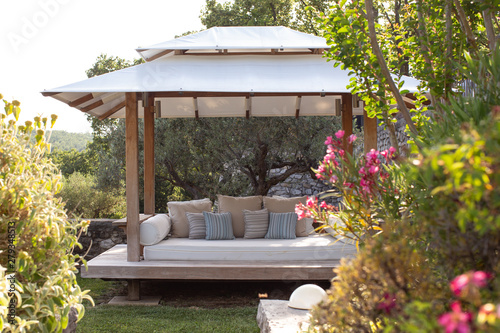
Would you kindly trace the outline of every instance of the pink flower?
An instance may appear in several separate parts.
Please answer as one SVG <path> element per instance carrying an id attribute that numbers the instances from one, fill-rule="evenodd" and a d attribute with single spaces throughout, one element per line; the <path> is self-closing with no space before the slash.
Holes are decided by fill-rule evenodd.
<path id="1" fill-rule="evenodd" d="M 325 172 L 325 168 L 324 165 L 320 164 L 317 170 L 317 171 L 321 173 Z"/>
<path id="2" fill-rule="evenodd" d="M 328 207 L 328 206 L 325 201 L 322 201 L 320 205 L 321 208 L 325 208 L 324 209 Z"/>
<path id="3" fill-rule="evenodd" d="M 379 171 L 380 167 L 379 169 L 379 166 L 372 165 L 369 170 L 370 174 L 374 175 L 375 174 Z"/>
<path id="4" fill-rule="evenodd" d="M 318 179 L 322 179 L 323 177 L 324 176 L 320 173 L 316 173 L 316 178 Z"/>
<path id="5" fill-rule="evenodd" d="M 333 141 L 333 140 L 332 136 L 328 136 L 325 142 L 325 145 L 331 145 Z"/>
<path id="6" fill-rule="evenodd" d="M 297 204 L 295 208 L 295 212 L 298 216 L 298 218 L 299 220 L 306 217 L 306 215 L 304 211 L 300 206 L 300 204 Z"/>
<path id="7" fill-rule="evenodd" d="M 388 154 L 388 150 L 385 150 L 379 153 L 385 158 L 387 158 Z"/>
<path id="8" fill-rule="evenodd" d="M 351 134 L 348 139 L 349 144 L 351 144 L 357 139 L 356 135 L 352 134 Z"/>
<path id="9" fill-rule="evenodd" d="M 332 183 L 336 183 L 338 181 L 338 177 L 336 175 L 332 175 L 329 180 L 331 184 Z"/>
<path id="10" fill-rule="evenodd" d="M 345 155 L 345 151 L 341 149 L 341 150 L 338 151 L 339 155 L 343 157 Z"/>
<path id="11" fill-rule="evenodd" d="M 335 135 L 337 139 L 342 139 L 344 137 L 345 133 L 345 131 L 344 130 L 340 130 L 336 132 Z"/>
<path id="12" fill-rule="evenodd" d="M 477 271 L 473 273 L 472 280 L 471 282 L 478 287 L 482 288 L 486 286 L 488 282 L 488 280 L 492 278 L 493 277 L 491 273 L 486 272 L 482 271 Z"/>
<path id="13" fill-rule="evenodd" d="M 312 208 L 316 205 L 316 201 L 314 197 L 308 197 L 307 201 L 306 202 L 307 207 Z"/>
<path id="14" fill-rule="evenodd" d="M 394 294 L 385 293 L 383 301 L 382 301 L 377 305 L 377 309 L 383 310 L 386 314 L 389 314 L 390 313 L 392 309 L 396 307 L 396 298 Z"/>
<path id="15" fill-rule="evenodd" d="M 396 149 L 395 148 L 391 146 L 389 149 L 389 151 L 391 154 L 392 156 L 396 151 Z"/>
<path id="16" fill-rule="evenodd" d="M 461 311 L 460 303 L 457 301 L 451 304 L 452 312 L 445 313 L 438 318 L 438 323 L 444 328 L 446 333 L 455 333 L 453 332 L 462 333 L 468 333 L 472 331 L 469 325 L 472 319 L 472 315 L 470 313 Z"/>
<path id="17" fill-rule="evenodd" d="M 366 172 L 364 167 L 361 167 L 358 172 L 360 175 L 366 175 Z"/>
<path id="18" fill-rule="evenodd" d="M 368 161 L 373 161 L 377 160 L 377 159 L 379 152 L 374 149 L 371 149 L 370 152 L 369 151 L 366 155 L 366 159 L 367 157 Z"/>
<path id="19" fill-rule="evenodd" d="M 481 288 L 487 286 L 487 280 L 492 279 L 492 274 L 486 272 L 480 271 L 475 272 L 471 271 L 456 277 L 450 283 L 450 287 L 452 291 L 456 296 L 460 296 L 460 295 L 465 288 L 470 285 Z"/>

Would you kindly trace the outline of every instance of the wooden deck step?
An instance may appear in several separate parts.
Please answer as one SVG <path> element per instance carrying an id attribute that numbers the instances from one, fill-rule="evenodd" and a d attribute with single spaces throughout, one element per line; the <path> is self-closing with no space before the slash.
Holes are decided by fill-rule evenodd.
<path id="1" fill-rule="evenodd" d="M 85 278 L 126 279 L 206 280 L 302 280 L 331 280 L 334 276 L 333 269 L 340 264 L 339 260 L 299 261 L 295 262 L 257 261 L 153 261 L 127 262 L 126 245 L 119 244 L 91 260 L 87 262 L 88 270 L 82 266 L 81 276 Z"/>

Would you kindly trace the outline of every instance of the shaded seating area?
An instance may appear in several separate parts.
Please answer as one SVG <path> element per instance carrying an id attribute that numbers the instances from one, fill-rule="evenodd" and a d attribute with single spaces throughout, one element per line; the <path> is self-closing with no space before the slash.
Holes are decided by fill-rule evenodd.
<path id="1" fill-rule="evenodd" d="M 364 121 L 365 151 L 377 147 L 377 120 L 368 118 L 362 104 L 345 88 L 349 82 L 348 71 L 327 62 L 323 55 L 328 46 L 323 38 L 302 33 L 283 27 L 220 27 L 136 50 L 146 61 L 146 63 L 42 92 L 43 96 L 49 96 L 100 119 L 125 118 L 126 128 L 126 147 L 127 245 L 118 245 L 88 262 L 89 271 L 81 273 L 85 277 L 94 278 L 129 279 L 129 299 L 140 299 L 139 279 L 272 280 L 323 280 L 332 278 L 332 269 L 338 265 L 341 257 L 319 258 L 312 260 L 252 260 L 242 260 L 237 257 L 226 260 L 214 260 L 217 256 L 195 260 L 175 260 L 171 258 L 155 260 L 141 260 L 140 214 L 155 214 L 154 118 L 246 117 L 261 117 L 340 116 L 347 136 L 353 132 L 353 115 L 363 115 Z M 138 122 L 139 117 L 144 119 L 144 207 L 139 207 Z M 405 89 L 416 92 L 417 80 L 405 77 Z M 180 244 L 173 245 L 170 252 L 180 248 Z"/>

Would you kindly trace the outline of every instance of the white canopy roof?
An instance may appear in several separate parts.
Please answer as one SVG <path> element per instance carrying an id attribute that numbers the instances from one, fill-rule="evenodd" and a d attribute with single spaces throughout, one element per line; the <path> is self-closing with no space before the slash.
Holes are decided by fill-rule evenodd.
<path id="1" fill-rule="evenodd" d="M 335 67 L 317 52 L 327 47 L 324 38 L 312 36 L 281 27 L 224 27 L 210 29 L 202 32 L 138 50 L 149 62 L 42 92 L 46 96 L 50 96 L 99 118 L 124 117 L 125 92 L 154 93 L 155 99 L 161 106 L 157 111 L 157 117 L 171 117 L 274 116 L 321 115 L 337 115 L 341 95 L 349 92 L 346 88 L 349 82 L 348 71 Z M 415 92 L 419 81 L 406 77 L 404 88 Z M 240 52 L 241 50 L 266 51 L 262 52 Z M 362 114 L 362 109 L 355 110 L 353 114 Z M 278 47 L 289 52 L 274 51 Z M 215 50 L 233 50 L 223 53 Z M 142 117 L 142 106 L 139 111 Z"/>
<path id="2" fill-rule="evenodd" d="M 167 54 L 171 54 L 175 51 L 181 51 L 185 54 L 208 53 L 206 52 L 219 53 L 239 53 L 244 52 L 248 53 L 271 52 L 300 52 L 305 53 L 318 52 L 329 48 L 324 38 L 303 33 L 284 27 L 264 26 L 255 26 L 253 27 L 216 27 L 194 34 L 146 47 L 136 49 L 146 61 L 150 61 Z"/>

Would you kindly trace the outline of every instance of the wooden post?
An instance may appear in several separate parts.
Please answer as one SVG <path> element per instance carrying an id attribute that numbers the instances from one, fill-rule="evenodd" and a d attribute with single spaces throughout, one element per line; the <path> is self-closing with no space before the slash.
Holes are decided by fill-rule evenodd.
<path id="1" fill-rule="evenodd" d="M 144 214 L 155 214 L 155 158 L 154 149 L 155 145 L 154 140 L 155 135 L 154 114 L 154 96 L 150 93 L 147 99 L 146 98 L 147 103 L 144 108 Z"/>
<path id="2" fill-rule="evenodd" d="M 366 153 L 373 149 L 377 150 L 377 136 L 378 132 L 377 131 L 377 119 L 376 117 L 372 118 L 369 118 L 367 114 L 366 110 L 363 111 L 364 134 L 364 152 Z"/>
<path id="3" fill-rule="evenodd" d="M 353 111 L 352 94 L 342 94 L 342 105 L 343 103 L 342 112 L 342 129 L 345 131 L 344 150 L 352 155 L 353 153 L 353 146 L 348 144 L 347 138 L 353 133 Z"/>
<path id="4" fill-rule="evenodd" d="M 127 299 L 130 301 L 139 301 L 140 299 L 140 280 L 127 280 L 128 292 Z"/>
<path id="5" fill-rule="evenodd" d="M 140 261 L 140 243 L 139 220 L 139 189 L 138 154 L 138 113 L 136 93 L 126 93 L 126 179 L 127 220 L 127 261 L 137 262 Z"/>

